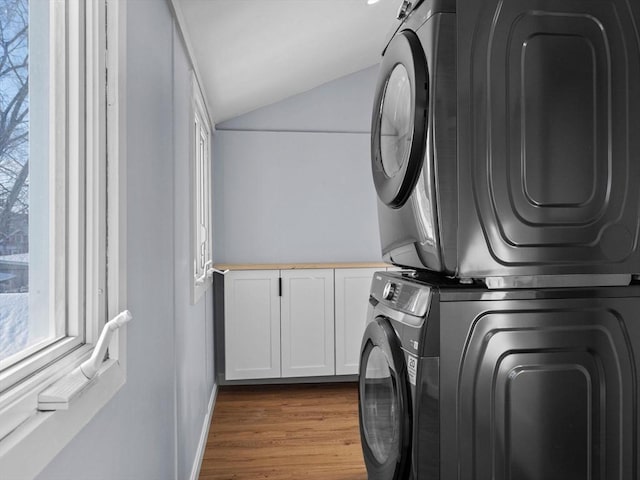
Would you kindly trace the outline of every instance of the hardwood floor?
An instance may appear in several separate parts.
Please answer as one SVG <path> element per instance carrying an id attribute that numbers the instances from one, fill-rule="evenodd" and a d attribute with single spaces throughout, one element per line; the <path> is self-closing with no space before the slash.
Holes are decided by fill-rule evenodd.
<path id="1" fill-rule="evenodd" d="M 222 387 L 218 395 L 200 474 L 200 480 L 321 480 L 366 480 L 367 476 L 363 461 L 358 426 L 357 385 L 349 384 L 231 387 Z"/>

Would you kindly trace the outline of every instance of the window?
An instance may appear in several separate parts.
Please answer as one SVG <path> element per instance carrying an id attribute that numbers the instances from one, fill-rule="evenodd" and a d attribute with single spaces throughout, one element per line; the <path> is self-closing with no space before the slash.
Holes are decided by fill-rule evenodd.
<path id="1" fill-rule="evenodd" d="M 94 314 L 101 314 L 86 293 L 86 283 L 95 272 L 90 272 L 87 257 L 105 248 L 98 244 L 90 244 L 85 234 L 92 226 L 86 222 L 91 209 L 102 219 L 104 207 L 88 197 L 86 182 L 98 177 L 91 162 L 84 150 L 90 140 L 83 121 L 88 105 L 83 102 L 85 58 L 85 44 L 79 40 L 83 34 L 81 22 L 72 20 L 83 15 L 82 6 L 44 0 L 0 0 L 0 48 L 4 53 L 0 62 L 0 137 L 5 139 L 0 148 L 0 162 L 3 174 L 1 185 L 3 195 L 0 228 L 5 237 L 4 249 L 11 254 L 0 257 L 0 265 L 5 281 L 0 283 L 0 308 L 3 312 L 0 328 L 0 374 L 4 386 L 9 386 L 26 377 L 61 355 L 86 342 L 84 321 L 91 308 Z M 28 242 L 19 241 L 25 232 L 28 236 Z"/>
<path id="2" fill-rule="evenodd" d="M 0 48 L 3 54 L 0 60 L 0 255 L 0 367 L 9 363 L 47 337 L 47 325 L 34 319 L 29 323 L 28 279 L 29 269 L 29 247 L 27 242 L 29 225 L 29 166 L 29 106 L 37 105 L 29 91 L 29 54 L 37 56 L 38 47 L 30 49 L 28 40 L 30 25 L 38 15 L 33 15 L 30 22 L 27 0 L 1 0 L 0 5 Z"/>
<path id="3" fill-rule="evenodd" d="M 120 187 L 123 157 L 120 132 L 123 50 L 121 31 L 124 27 L 122 0 L 0 0 L 0 471 L 12 472 L 19 465 L 20 478 L 34 476 L 124 382 L 123 331 L 110 348 L 111 369 L 101 373 L 99 389 L 81 397 L 86 406 L 64 416 L 38 411 L 38 395 L 67 374 L 90 356 L 104 323 L 123 308 L 125 300 L 120 281 L 123 271 L 124 205 Z M 38 437 L 54 430 L 61 443 L 47 446 L 28 465 L 21 461 L 30 447 L 44 443 Z"/>
<path id="4" fill-rule="evenodd" d="M 211 283 L 212 264 L 211 227 L 211 130 L 207 118 L 205 104 L 198 84 L 194 75 L 193 84 L 193 139 L 192 154 L 193 176 L 193 248 L 193 289 L 194 293 L 193 298 L 195 304 Z"/>

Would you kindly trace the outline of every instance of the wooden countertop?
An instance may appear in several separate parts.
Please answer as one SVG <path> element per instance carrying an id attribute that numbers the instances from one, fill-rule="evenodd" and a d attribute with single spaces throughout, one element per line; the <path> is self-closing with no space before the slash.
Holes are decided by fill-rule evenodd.
<path id="1" fill-rule="evenodd" d="M 214 267 L 219 270 L 280 270 L 303 269 L 335 269 L 358 268 L 386 268 L 394 266 L 383 262 L 353 262 L 351 263 L 294 263 L 272 264 L 215 264 Z"/>

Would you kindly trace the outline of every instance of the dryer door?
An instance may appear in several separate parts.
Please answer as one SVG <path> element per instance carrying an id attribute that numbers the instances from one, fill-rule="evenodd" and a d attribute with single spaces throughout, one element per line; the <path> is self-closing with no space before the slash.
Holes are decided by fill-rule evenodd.
<path id="1" fill-rule="evenodd" d="M 428 107 L 428 72 L 426 58 L 419 39 L 414 32 L 407 30 L 401 32 L 394 37 L 386 50 L 381 64 L 373 111 L 371 144 L 373 177 L 378 196 L 385 205 L 394 208 L 398 208 L 405 204 L 418 180 L 424 158 Z"/>
<path id="2" fill-rule="evenodd" d="M 359 416 L 362 447 L 369 480 L 397 480 L 406 478 L 410 466 L 411 412 L 407 373 L 404 358 L 397 335 L 387 318 L 379 317 L 368 325 L 363 340 L 359 375 Z"/>

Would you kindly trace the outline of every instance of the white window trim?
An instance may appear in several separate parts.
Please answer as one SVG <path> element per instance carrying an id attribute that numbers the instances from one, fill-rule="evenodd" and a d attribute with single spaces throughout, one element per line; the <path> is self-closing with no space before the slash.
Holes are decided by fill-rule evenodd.
<path id="1" fill-rule="evenodd" d="M 68 410 L 45 412 L 37 411 L 38 395 L 42 390 L 70 372 L 90 356 L 92 345 L 84 345 L 26 380 L 9 392 L 10 398 L 3 398 L 0 407 L 0 429 L 6 427 L 0 434 L 0 470 L 3 478 L 29 479 L 38 475 L 45 467 L 109 401 L 126 382 L 126 327 L 115 332 L 109 351 L 109 359 L 102 367 L 97 381 L 72 403 Z M 106 19 L 109 48 L 106 60 L 108 67 L 107 122 L 100 127 L 108 130 L 106 153 L 109 158 L 107 176 L 109 199 L 106 227 L 109 235 L 107 250 L 109 262 L 106 287 L 109 291 L 107 312 L 110 319 L 126 307 L 126 179 L 125 174 L 126 132 L 125 91 L 126 0 L 96 0 L 85 3 L 91 14 L 102 21 Z M 99 300 L 87 306 L 87 315 L 100 309 Z M 87 332 L 87 338 L 96 340 L 99 331 Z M 99 49 L 105 46 L 88 43 L 86 48 Z M 99 115 L 89 105 L 87 115 Z M 103 288 L 99 284 L 89 284 L 89 288 Z M 100 132 L 86 132 L 90 138 Z"/>
<path id="2" fill-rule="evenodd" d="M 78 199 L 84 198 L 84 188 L 79 180 L 84 174 L 83 164 L 80 160 L 84 143 L 84 134 L 70 135 L 69 132 L 81 131 L 85 111 L 84 102 L 80 101 L 85 91 L 82 79 L 84 48 L 79 39 L 85 37 L 84 26 L 78 21 L 70 21 L 67 28 L 60 28 L 65 22 L 66 16 L 74 20 L 85 12 L 77 5 L 67 9 L 63 3 L 52 3 L 49 9 L 50 37 L 53 41 L 49 48 L 50 98 L 49 124 L 57 126 L 50 131 L 49 157 L 51 164 L 51 174 L 49 180 L 49 222 L 48 269 L 50 279 L 55 279 L 49 295 L 48 309 L 50 318 L 55 319 L 55 327 L 51 337 L 18 353 L 16 365 L 7 367 L 0 378 L 1 384 L 14 384 L 31 375 L 56 359 L 92 339 L 86 336 L 83 307 L 85 295 L 84 266 L 78 259 L 83 257 L 85 243 L 79 233 L 84 231 L 84 203 Z M 16 357 L 0 362 L 0 366 L 11 365 L 16 361 Z M 65 253 L 67 249 L 79 254 L 68 257 Z M 67 196 L 59 194 L 60 189 L 67 192 Z M 30 357 L 25 363 L 19 360 Z"/>
<path id="3" fill-rule="evenodd" d="M 211 128 L 206 106 L 195 72 L 192 77 L 192 108 L 190 132 L 190 157 L 192 185 L 192 197 L 191 204 L 192 220 L 191 237 L 192 261 L 192 294 L 194 304 L 198 302 L 202 296 L 212 286 L 213 266 L 212 237 L 213 232 L 212 209 L 212 187 L 211 168 L 212 156 L 211 152 L 212 141 Z M 201 130 L 198 125 L 202 125 L 205 134 L 204 157 L 200 163 L 201 158 L 198 151 L 201 138 Z M 206 216 L 205 241 L 201 241 L 202 232 L 200 214 Z M 203 253 L 205 258 L 204 265 L 200 264 Z M 204 248 L 204 252 L 200 250 Z"/>

